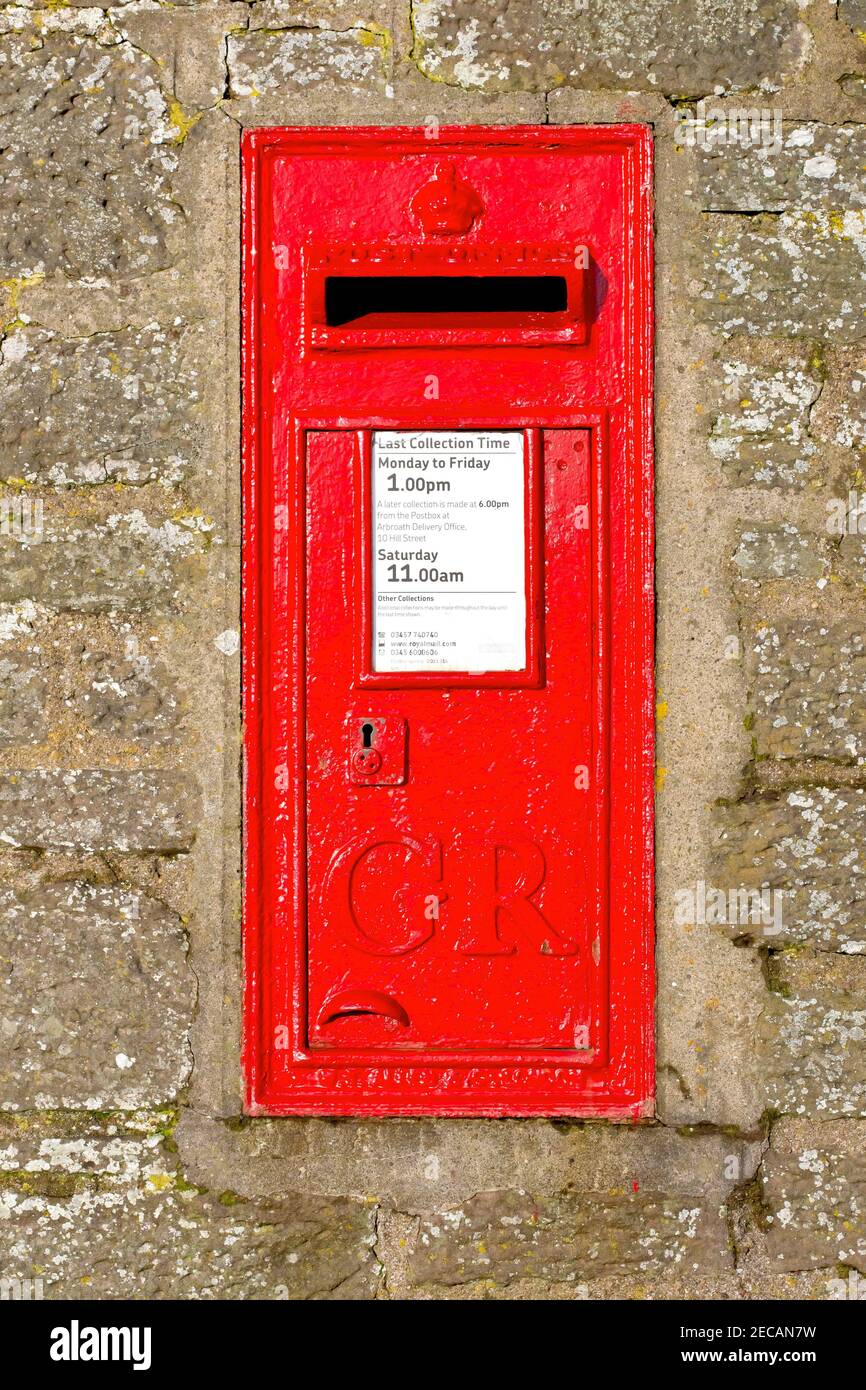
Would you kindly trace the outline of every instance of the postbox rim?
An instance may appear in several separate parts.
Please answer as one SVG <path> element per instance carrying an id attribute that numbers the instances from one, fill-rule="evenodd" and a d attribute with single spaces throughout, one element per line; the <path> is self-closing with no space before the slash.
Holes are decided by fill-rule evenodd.
<path id="1" fill-rule="evenodd" d="M 244 209 L 243 295 L 244 299 L 244 518 L 253 547 L 245 549 L 241 566 L 244 579 L 242 645 L 245 736 L 244 899 L 245 990 L 244 1065 L 247 1082 L 245 1113 L 277 1115 L 354 1115 L 551 1116 L 638 1120 L 652 1115 L 654 1030 L 652 936 L 653 850 L 652 479 L 652 269 L 651 125 L 634 122 L 614 125 L 439 126 L 434 151 L 422 125 L 260 127 L 243 131 Z M 261 316 L 258 294 L 263 249 L 258 214 L 262 189 L 261 174 L 273 155 L 370 150 L 390 154 L 398 150 L 434 152 L 477 144 L 482 149 L 625 152 L 624 191 L 635 229 L 626 270 L 633 291 L 629 304 L 629 401 L 634 414 L 634 438 L 620 443 L 628 460 L 630 499 L 636 513 L 625 581 L 633 609 L 629 619 L 633 641 L 625 659 L 633 683 L 618 715 L 635 721 L 635 745 L 625 776 L 635 860 L 633 914 L 621 929 L 629 933 L 635 961 L 627 995 L 617 1006 L 628 1014 L 631 1042 L 630 1055 L 610 1067 L 602 1089 L 588 1085 L 582 1094 L 560 1099 L 553 1089 L 528 1099 L 522 1087 L 499 1087 L 480 1075 L 469 1098 L 435 1085 L 420 1096 L 397 1086 L 324 1096 L 320 1084 L 295 1083 L 289 1090 L 274 1075 L 262 1004 L 270 990 L 267 972 L 271 948 L 261 932 L 264 803 L 262 796 L 263 702 L 267 693 L 267 668 L 262 661 L 263 590 L 261 529 L 266 503 L 259 482 L 259 461 L 273 450 L 263 411 Z M 402 1071 L 412 1071 L 412 1059 L 399 1059 Z"/>

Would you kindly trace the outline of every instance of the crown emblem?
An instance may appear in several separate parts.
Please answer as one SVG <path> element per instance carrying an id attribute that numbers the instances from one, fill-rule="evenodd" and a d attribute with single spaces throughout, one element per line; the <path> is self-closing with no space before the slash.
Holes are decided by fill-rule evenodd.
<path id="1" fill-rule="evenodd" d="M 428 234 L 436 236 L 447 235 L 465 235 L 485 209 L 480 197 L 472 187 L 458 176 L 452 164 L 436 170 L 432 178 L 417 191 L 410 200 L 409 207 L 412 214 Z"/>

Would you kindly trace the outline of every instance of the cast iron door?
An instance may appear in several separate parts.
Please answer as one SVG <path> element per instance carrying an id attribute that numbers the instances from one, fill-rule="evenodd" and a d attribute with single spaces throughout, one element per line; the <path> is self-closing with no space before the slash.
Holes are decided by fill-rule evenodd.
<path id="1" fill-rule="evenodd" d="M 246 771 L 245 878 L 246 1062 L 251 1113 L 646 1115 L 651 1102 L 651 627 L 649 399 L 649 200 L 647 133 L 625 126 L 608 130 L 439 131 L 435 143 L 418 131 L 254 131 L 246 138 L 244 683 Z"/>

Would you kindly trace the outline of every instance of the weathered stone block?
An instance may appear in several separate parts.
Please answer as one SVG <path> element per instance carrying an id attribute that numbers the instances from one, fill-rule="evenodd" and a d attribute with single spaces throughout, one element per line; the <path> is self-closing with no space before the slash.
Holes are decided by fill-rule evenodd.
<path id="1" fill-rule="evenodd" d="M 39 742 L 44 734 L 44 716 L 46 680 L 26 647 L 14 645 L 0 648 L 0 743 L 24 743 Z"/>
<path id="2" fill-rule="evenodd" d="M 123 1194 L 84 1189 L 65 1201 L 49 1196 L 6 1193 L 7 1221 L 0 1221 L 0 1247 L 7 1279 L 18 1269 L 41 1269 L 45 1298 L 96 1300 L 116 1298 L 199 1300 L 358 1300 L 374 1298 L 380 1270 L 371 1250 L 373 1212 L 358 1202 L 300 1197 L 279 1202 L 224 1205 L 214 1196 L 191 1193 L 139 1192 L 133 1189 Z"/>
<path id="3" fill-rule="evenodd" d="M 781 930 L 776 916 L 767 924 L 730 923 L 726 928 L 733 937 L 752 937 L 774 948 L 803 941 L 818 947 L 853 954 L 866 952 L 866 862 L 863 857 L 866 840 L 866 793 L 859 789 L 808 788 L 777 794 L 762 794 L 719 808 L 713 863 L 713 882 L 724 888 L 760 889 L 765 886 L 780 893 Z"/>
<path id="4" fill-rule="evenodd" d="M 579 0 L 557 5 L 539 5 L 523 0 L 413 0 L 412 13 L 416 42 L 413 56 L 423 74 L 437 81 L 487 91 L 550 89 L 567 83 L 577 87 L 659 91 L 674 94 L 757 85 L 764 78 L 796 69 L 806 51 L 807 35 L 792 4 L 780 3 L 769 12 L 738 1 L 723 11 L 708 4 L 670 6 L 654 0 L 637 7 L 621 4 L 598 6 Z"/>
<path id="5" fill-rule="evenodd" d="M 777 958 L 778 984 L 783 993 L 771 993 L 758 1025 L 755 1046 L 767 1078 L 767 1104 L 781 1113 L 825 1119 L 866 1116 L 866 960 L 818 953 L 792 957 L 783 954 Z"/>
<path id="6" fill-rule="evenodd" d="M 846 1119 L 818 1124 L 811 1120 L 783 1119 L 773 1126 L 771 1144 L 762 1164 L 763 1197 L 770 1214 L 764 1246 L 771 1263 L 781 1270 L 829 1269 L 836 1278 L 843 1264 L 866 1273 L 866 1123 Z M 844 1289 L 828 1289 L 826 1296 L 846 1296 Z"/>
<path id="7" fill-rule="evenodd" d="M 806 348 L 763 343 L 757 349 L 747 339 L 716 365 L 715 396 L 709 447 L 734 486 L 750 485 L 803 487 L 809 482 L 818 450 L 810 435 L 810 413 L 823 388 L 819 365 Z"/>
<path id="8" fill-rule="evenodd" d="M 181 702 L 176 683 L 162 662 L 131 637 L 120 651 L 117 643 L 96 638 L 72 638 L 68 659 L 57 682 L 58 692 L 66 705 L 95 733 L 107 735 L 138 745 L 170 742 L 178 732 L 181 716 Z"/>
<path id="9" fill-rule="evenodd" d="M 179 4 L 144 6 L 132 0 L 120 9 L 112 6 L 111 21 L 115 32 L 155 60 L 164 74 L 170 74 L 171 117 L 177 128 L 179 144 L 198 121 L 201 111 L 214 106 L 225 94 L 225 40 L 227 32 L 246 27 L 248 5 L 241 0 L 182 0 Z"/>
<path id="10" fill-rule="evenodd" d="M 351 32 L 361 26 L 384 35 L 387 25 L 393 20 L 393 12 L 387 0 L 255 0 L 248 5 L 250 31 L 265 29 L 271 30 L 316 29 L 339 33 Z"/>
<path id="11" fill-rule="evenodd" d="M 668 1126 L 553 1125 L 543 1120 L 499 1120 L 492 1127 L 488 1120 L 348 1119 L 336 1127 L 326 1119 L 257 1119 L 239 1130 L 191 1109 L 183 1109 L 175 1134 L 189 1180 L 206 1187 L 229 1187 L 248 1195 L 281 1195 L 292 1173 L 303 1174 L 305 1190 L 321 1193 L 374 1193 L 407 1216 L 457 1209 L 477 1193 L 529 1187 L 537 1194 L 553 1194 L 567 1189 L 601 1201 L 637 1190 L 654 1192 L 663 1172 L 665 1195 L 689 1201 L 698 1193 L 706 1204 L 721 1206 L 737 1185 L 753 1176 L 760 1159 L 760 1144 L 717 1133 L 685 1136 Z"/>
<path id="12" fill-rule="evenodd" d="M 256 98 L 289 91 L 304 91 L 326 83 L 357 92 L 373 90 L 384 91 L 387 75 L 385 65 L 387 46 L 384 33 L 359 25 L 340 33 L 303 28 L 272 32 L 252 32 L 228 36 L 229 96 L 236 98 Z"/>
<path id="13" fill-rule="evenodd" d="M 189 782 L 180 773 L 106 770 L 57 771 L 29 770 L 0 775 L 0 842 L 15 847 L 102 850 L 174 852 L 190 849 L 194 836 Z"/>
<path id="14" fill-rule="evenodd" d="M 30 743 L 40 741 L 45 731 L 44 717 L 47 683 L 40 667 L 40 647 L 37 632 L 40 614 L 32 602 L 26 601 L 17 605 L 0 605 L 0 743 Z"/>
<path id="15" fill-rule="evenodd" d="M 866 585 L 866 533 L 860 535 L 861 518 L 866 518 L 866 513 L 863 509 L 862 494 L 858 496 L 856 529 L 844 534 L 838 545 L 838 551 L 834 561 L 834 569 L 840 578 L 856 586 Z"/>
<path id="16" fill-rule="evenodd" d="M 47 1299 L 213 1299 L 238 1300 L 365 1299 L 375 1297 L 381 1269 L 374 1253 L 376 1208 L 365 1201 L 291 1194 L 273 1200 L 245 1201 L 232 1192 L 208 1193 L 186 1184 L 175 1157 L 166 1151 L 162 1135 L 136 1116 L 119 1115 L 100 1122 L 76 1115 L 52 1132 L 39 1118 L 20 1117 L 22 1130 L 0 1127 L 0 1265 L 5 1279 L 41 1279 L 41 1295 Z"/>
<path id="17" fill-rule="evenodd" d="M 851 209 L 866 206 L 862 172 L 866 151 L 866 135 L 862 126 L 829 126 L 816 123 L 785 125 L 771 105 L 771 97 L 748 102 L 753 114 L 764 110 L 745 140 L 730 121 L 716 121 L 696 143 L 692 192 L 704 210 L 735 212 L 778 212 L 794 208 L 822 208 Z"/>
<path id="18" fill-rule="evenodd" d="M 163 659 L 163 642 L 147 626 L 96 614 L 87 616 L 58 614 L 25 602 L 0 608 L 0 742 L 14 744 L 50 743 L 54 755 L 65 738 L 79 756 L 83 740 L 91 745 L 93 734 L 111 741 L 104 752 L 115 757 L 121 742 L 137 753 L 145 745 L 167 744 L 178 737 L 185 712 L 176 680 Z"/>
<path id="19" fill-rule="evenodd" d="M 188 473 L 195 446 L 195 423 L 199 396 L 196 373 L 189 358 L 188 337 L 178 323 L 165 327 L 153 322 L 142 328 L 68 339 L 38 329 L 18 328 L 0 346 L 0 478 L 53 484 L 151 481 L 178 482 Z"/>
<path id="20" fill-rule="evenodd" d="M 863 273 L 862 247 L 866 233 L 866 210 L 847 207 L 842 210 L 806 209 L 786 211 L 778 216 L 747 217 L 708 215 L 700 293 L 702 318 L 719 333 L 790 337 L 804 336 L 825 337 L 843 343 L 859 341 L 866 331 L 866 322 L 856 290 Z"/>
<path id="21" fill-rule="evenodd" d="M 828 568 L 825 539 L 804 535 L 791 522 L 778 525 L 754 525 L 741 533 L 733 557 L 733 561 L 742 579 L 762 581 L 794 577 L 808 579 L 824 575 Z"/>
<path id="22" fill-rule="evenodd" d="M 142 1111 L 97 1112 L 93 1111 L 0 1111 L 0 1172 L 8 1177 L 14 1173 L 51 1173 L 60 1177 L 98 1176 L 110 1183 L 145 1183 L 163 1172 L 169 1156 L 164 1147 L 165 1136 L 174 1133 L 178 1112 L 172 1105 Z M 168 1163 L 171 1169 L 178 1165 L 176 1161 Z"/>
<path id="23" fill-rule="evenodd" d="M 816 440 L 859 452 L 866 448 L 866 373 L 861 362 L 859 349 L 839 349 L 828 353 L 828 375 L 810 420 L 810 431 Z M 858 453 L 850 460 L 854 467 L 858 461 Z"/>
<path id="24" fill-rule="evenodd" d="M 866 0 L 839 0 L 836 11 L 837 19 L 859 33 L 866 32 Z"/>
<path id="25" fill-rule="evenodd" d="M 187 1078 L 192 1064 L 187 1038 L 195 996 L 194 978 L 186 965 L 186 938 L 179 922 L 160 904 L 133 892 L 78 883 L 47 884 L 23 899 L 4 889 L 0 908 L 0 1105 L 8 1109 L 60 1107 L 123 1108 L 170 1102 Z"/>
<path id="26" fill-rule="evenodd" d="M 862 763 L 866 758 L 866 622 L 847 619 L 831 623 L 786 619 L 758 628 L 754 639 L 753 730 L 758 756 L 827 758 L 846 763 Z"/>
<path id="27" fill-rule="evenodd" d="M 151 523 L 141 510 L 78 523 L 54 512 L 50 504 L 44 507 L 39 534 L 0 535 L 0 601 L 10 603 L 32 600 L 54 609 L 89 612 L 128 610 L 143 610 L 150 613 L 175 611 L 181 604 L 184 586 L 191 579 L 182 562 L 191 561 L 201 547 L 195 529 L 170 521 Z"/>
<path id="28" fill-rule="evenodd" d="M 174 1133 L 178 1111 L 170 1105 L 157 1109 L 103 1113 L 70 1109 L 62 1111 L 0 1111 L 0 1174 L 49 1174 L 68 1179 L 99 1175 L 107 1185 L 124 1182 L 146 1186 L 150 1178 L 164 1175 L 169 1157 L 164 1146 L 165 1138 Z M 176 1167 L 176 1161 L 168 1161 L 169 1170 Z"/>
<path id="29" fill-rule="evenodd" d="M 415 1284 L 452 1286 L 487 1280 L 499 1287 L 520 1279 L 567 1282 L 614 1274 L 679 1267 L 683 1273 L 731 1268 L 725 1224 L 718 1206 L 706 1205 L 699 1197 L 671 1199 L 654 1193 L 628 1194 L 616 1197 L 570 1193 L 547 1197 L 516 1191 L 478 1193 L 456 1210 L 423 1218 L 409 1262 L 410 1277 Z"/>
<path id="30" fill-rule="evenodd" d="M 44 32 L 37 42 L 34 31 L 4 37 L 5 62 L 0 63 L 0 108 L 4 116 L 4 147 L 0 161 L 0 273 L 7 278 L 59 271 L 75 279 L 111 274 L 138 275 L 169 265 L 168 232 L 180 213 L 172 198 L 172 179 L 178 163 L 174 143 L 181 132 L 173 122 L 160 85 L 160 70 L 146 55 L 121 42 L 98 14 L 86 14 L 93 32 Z"/>
<path id="31" fill-rule="evenodd" d="M 859 102 L 866 100 L 866 78 L 854 73 L 848 73 L 839 79 L 839 86 L 844 95 Z"/>

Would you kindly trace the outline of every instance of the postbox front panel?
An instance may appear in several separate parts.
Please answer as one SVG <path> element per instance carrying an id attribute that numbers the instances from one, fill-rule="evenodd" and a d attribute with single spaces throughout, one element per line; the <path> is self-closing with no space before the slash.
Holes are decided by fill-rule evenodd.
<path id="1" fill-rule="evenodd" d="M 244 658 L 246 774 L 245 934 L 247 1107 L 254 1113 L 647 1114 L 651 1099 L 650 835 L 649 214 L 645 133 L 628 127 L 613 131 L 440 131 L 435 143 L 416 131 L 254 132 L 246 141 Z"/>

